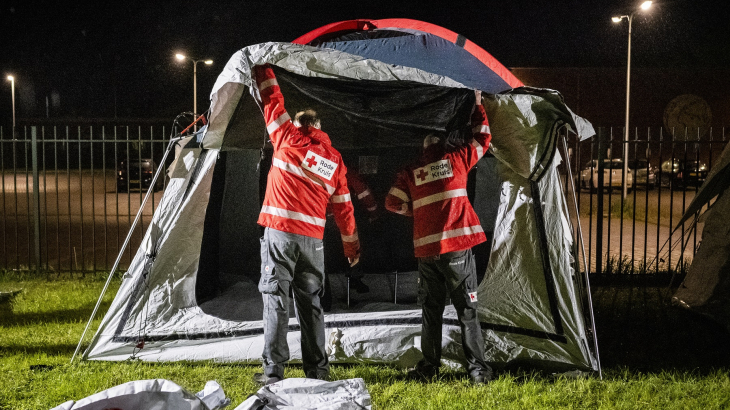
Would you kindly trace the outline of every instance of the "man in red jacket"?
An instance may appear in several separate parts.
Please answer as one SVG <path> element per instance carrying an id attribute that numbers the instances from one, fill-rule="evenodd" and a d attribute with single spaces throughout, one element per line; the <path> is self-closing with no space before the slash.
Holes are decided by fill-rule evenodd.
<path id="1" fill-rule="evenodd" d="M 261 241 L 262 262 L 259 289 L 263 296 L 263 316 L 264 338 L 263 362 L 264 374 L 257 377 L 257 381 L 269 384 L 284 379 L 284 365 L 289 359 L 287 336 L 289 317 L 289 289 L 293 290 L 297 317 L 301 330 L 301 344 L 303 368 L 306 377 L 326 380 L 329 376 L 329 363 L 325 348 L 324 319 L 320 298 L 323 294 L 324 270 L 323 238 L 327 204 L 331 203 L 336 222 L 340 231 L 345 253 L 352 267 L 359 261 L 360 247 L 346 176 L 347 171 L 339 152 L 332 147 L 328 135 L 319 129 L 319 122 L 314 111 L 306 110 L 298 119 L 301 126 L 294 126 L 284 106 L 284 100 L 272 68 L 268 65 L 254 67 L 254 75 L 269 135 L 274 148 L 272 166 L 268 175 L 266 192 L 258 223 L 266 228 Z"/>
<path id="2" fill-rule="evenodd" d="M 333 297 L 331 283 L 331 274 L 343 273 L 347 276 L 349 285 L 359 293 L 369 293 L 370 287 L 362 281 L 364 274 L 360 269 L 362 265 L 348 270 L 348 265 L 343 257 L 343 253 L 339 244 L 333 239 L 336 235 L 335 230 L 331 223 L 333 215 L 331 206 L 328 206 L 327 216 L 329 221 L 325 229 L 325 239 L 326 245 L 325 250 L 326 270 L 325 291 L 321 301 L 325 312 L 330 312 L 332 308 Z M 361 175 L 352 167 L 348 167 L 346 178 L 348 187 L 355 210 L 366 214 L 370 223 L 374 222 L 378 217 L 378 206 L 373 193 Z M 367 225 L 364 232 L 360 232 L 363 236 L 363 241 L 367 241 L 368 232 Z"/>
<path id="3" fill-rule="evenodd" d="M 409 373 L 410 378 L 429 379 L 437 375 L 440 364 L 443 314 L 446 297 L 450 296 L 457 313 L 462 333 L 462 342 L 469 374 L 474 383 L 481 384 L 492 380 L 492 370 L 484 360 L 484 343 L 477 312 L 477 286 L 475 260 L 470 248 L 487 240 L 482 227 L 467 197 L 467 179 L 469 171 L 476 165 L 488 148 L 491 136 L 485 111 L 481 104 L 481 92 L 475 91 L 476 103 L 471 119 L 473 139 L 465 146 L 452 150 L 446 150 L 443 137 L 432 135 L 425 137 L 423 155 L 417 161 L 398 173 L 396 182 L 387 195 L 385 205 L 387 210 L 414 218 L 414 250 L 419 262 L 419 287 L 418 298 L 423 314 L 421 346 L 424 357 Z"/>

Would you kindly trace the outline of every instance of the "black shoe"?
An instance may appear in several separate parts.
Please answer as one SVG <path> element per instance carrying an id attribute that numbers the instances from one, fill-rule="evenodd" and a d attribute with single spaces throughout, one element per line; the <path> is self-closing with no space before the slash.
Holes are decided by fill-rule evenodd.
<path id="1" fill-rule="evenodd" d="M 362 282 L 363 281 L 359 278 L 354 278 L 350 280 L 351 287 L 352 287 L 359 293 L 368 293 L 371 291 L 370 290 L 369 286 Z"/>
<path id="2" fill-rule="evenodd" d="M 261 386 L 269 385 L 280 381 L 284 379 L 276 376 L 271 377 L 267 377 L 262 373 L 255 373 L 253 377 L 254 382 Z"/>
<path id="3" fill-rule="evenodd" d="M 439 369 L 435 367 L 426 365 L 424 366 L 419 363 L 416 367 L 409 369 L 407 373 L 407 379 L 414 380 L 424 382 L 430 381 L 439 376 Z"/>

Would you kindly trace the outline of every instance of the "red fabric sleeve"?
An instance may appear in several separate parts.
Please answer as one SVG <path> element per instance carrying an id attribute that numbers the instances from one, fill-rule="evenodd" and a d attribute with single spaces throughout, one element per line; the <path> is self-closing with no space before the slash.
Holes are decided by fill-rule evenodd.
<path id="1" fill-rule="evenodd" d="M 348 171 L 347 178 L 348 187 L 351 193 L 360 203 L 366 210 L 371 217 L 373 217 L 378 207 L 374 196 L 372 192 L 360 175 L 356 172 Z"/>
<path id="2" fill-rule="evenodd" d="M 354 209 L 351 199 L 351 195 L 348 189 L 346 176 L 347 170 L 343 163 L 338 171 L 336 189 L 330 200 L 332 211 L 334 215 L 335 221 L 340 231 L 343 244 L 344 253 L 346 257 L 353 258 L 359 255 L 360 251 L 360 246 L 354 214 Z"/>
<path id="3" fill-rule="evenodd" d="M 467 169 L 472 169 L 483 156 L 487 152 L 491 138 L 491 134 L 485 108 L 481 105 L 476 105 L 473 113 L 471 119 L 473 138 L 469 143 L 457 151 L 464 161 Z"/>
<path id="4" fill-rule="evenodd" d="M 295 145 L 301 142 L 302 136 L 297 128 L 292 122 L 284 106 L 284 98 L 279 86 L 273 70 L 269 64 L 254 66 L 254 75 L 262 100 L 265 121 L 270 138 L 274 148 L 276 150 L 286 145 Z"/>
<path id="5" fill-rule="evenodd" d="M 409 192 L 408 183 L 408 174 L 405 170 L 398 173 L 396 181 L 390 190 L 385 200 L 385 208 L 390 211 L 399 214 L 407 216 L 412 216 L 412 203 Z"/>

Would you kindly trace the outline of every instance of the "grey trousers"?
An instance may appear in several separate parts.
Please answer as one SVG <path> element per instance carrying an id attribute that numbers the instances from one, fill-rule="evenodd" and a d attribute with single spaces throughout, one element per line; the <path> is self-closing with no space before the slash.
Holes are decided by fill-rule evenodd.
<path id="1" fill-rule="evenodd" d="M 490 369 L 484 359 L 484 342 L 477 314 L 477 284 L 475 259 L 470 249 L 463 251 L 451 252 L 431 258 L 419 258 L 419 278 L 418 301 L 422 308 L 422 333 L 421 344 L 424 360 L 419 366 L 439 368 L 441 356 L 443 315 L 447 295 L 449 295 L 456 310 L 461 330 L 462 344 L 466 359 L 469 374 L 474 376 Z"/>
<path id="2" fill-rule="evenodd" d="M 289 360 L 290 356 L 287 340 L 290 301 L 289 294 L 293 290 L 296 314 L 301 330 L 301 343 L 303 367 L 306 377 L 326 379 L 329 373 L 329 363 L 325 348 L 324 315 L 320 302 L 323 293 L 324 275 L 324 257 L 322 240 L 267 228 L 261 240 L 261 254 L 262 262 L 259 289 L 263 297 L 263 318 L 264 338 L 263 363 L 265 376 L 284 378 L 284 364 Z"/>

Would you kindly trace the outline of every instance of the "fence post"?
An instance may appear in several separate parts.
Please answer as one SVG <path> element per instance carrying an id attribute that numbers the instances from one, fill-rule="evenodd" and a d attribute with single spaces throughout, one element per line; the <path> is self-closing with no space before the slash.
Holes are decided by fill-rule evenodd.
<path id="1" fill-rule="evenodd" d="M 33 179 L 32 205 L 33 209 L 34 237 L 35 265 L 36 274 L 40 274 L 41 268 L 40 234 L 40 209 L 39 186 L 38 159 L 38 154 L 37 127 L 32 125 L 31 130 L 32 165 Z"/>
<path id="2" fill-rule="evenodd" d="M 597 178 L 597 195 L 596 236 L 596 273 L 603 273 L 603 228 L 604 218 L 603 214 L 604 210 L 604 160 L 606 157 L 606 153 L 605 134 L 599 131 L 597 137 L 597 166 L 596 168 L 598 173 Z"/>

